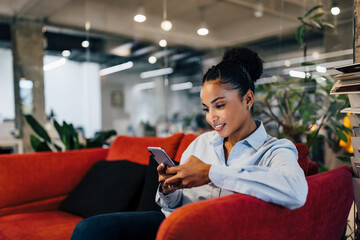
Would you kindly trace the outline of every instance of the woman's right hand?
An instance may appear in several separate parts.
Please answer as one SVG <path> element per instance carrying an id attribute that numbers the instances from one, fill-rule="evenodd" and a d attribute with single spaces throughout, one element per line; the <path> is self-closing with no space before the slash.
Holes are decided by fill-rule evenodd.
<path id="1" fill-rule="evenodd" d="M 167 175 L 166 172 L 166 168 L 164 164 L 162 163 L 157 167 L 158 175 L 158 180 L 161 185 L 162 191 L 163 194 L 166 195 L 174 192 L 178 189 L 179 189 L 180 184 L 168 185 L 164 183 L 166 179 L 167 179 L 173 176 L 174 175 Z"/>

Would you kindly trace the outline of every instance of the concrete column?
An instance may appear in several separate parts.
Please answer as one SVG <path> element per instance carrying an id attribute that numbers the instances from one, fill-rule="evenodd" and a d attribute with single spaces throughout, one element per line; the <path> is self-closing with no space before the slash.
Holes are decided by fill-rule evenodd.
<path id="1" fill-rule="evenodd" d="M 19 83 L 22 79 L 31 80 L 33 84 L 32 91 L 32 103 L 27 109 L 43 126 L 46 120 L 45 110 L 44 89 L 44 81 L 43 64 L 44 50 L 43 23 L 29 20 L 24 20 L 14 19 L 12 23 L 11 30 L 12 41 L 11 44 L 13 59 L 14 86 L 15 106 L 15 126 L 18 132 L 18 137 L 23 140 L 24 152 L 31 152 L 32 150 L 30 143 L 30 133 L 34 133 L 25 121 L 22 106 Z"/>
<path id="2" fill-rule="evenodd" d="M 360 63 L 360 0 L 354 0 L 354 47 L 353 45 L 354 53 L 354 63 Z"/>

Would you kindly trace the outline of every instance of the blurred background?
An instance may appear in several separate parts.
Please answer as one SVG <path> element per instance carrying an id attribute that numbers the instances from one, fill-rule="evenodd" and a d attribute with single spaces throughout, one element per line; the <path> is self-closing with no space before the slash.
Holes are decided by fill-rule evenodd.
<path id="1" fill-rule="evenodd" d="M 84 138 L 90 138 L 102 131 L 112 129 L 119 135 L 144 136 L 167 136 L 179 132 L 198 134 L 209 129 L 202 112 L 200 93 L 202 76 L 208 68 L 218 63 L 226 49 L 236 46 L 249 47 L 258 52 L 264 63 L 264 73 L 258 82 L 259 98 L 269 97 L 270 88 L 262 87 L 278 81 L 287 84 L 287 79 L 310 79 L 306 73 L 312 72 L 311 78 L 333 85 L 332 76 L 339 74 L 333 67 L 353 63 L 353 1 L 349 0 L 266 0 L 140 0 L 136 1 L 112 0 L 0 0 L 0 147 L 5 151 L 16 152 L 31 151 L 24 142 L 28 137 L 24 131 L 25 123 L 19 119 L 25 114 L 33 114 L 44 127 L 56 138 L 56 133 L 50 123 L 52 119 L 72 123 Z M 260 104 L 256 111 L 258 117 L 266 121 L 269 133 L 280 137 L 287 136 L 277 122 L 267 118 Z M 39 58 L 41 63 L 31 67 L 39 74 L 29 79 L 24 69 Z M 306 123 L 305 135 L 299 139 L 305 141 L 310 129 L 322 131 L 315 119 L 310 125 Z M 41 42 L 41 52 L 31 46 L 30 42 Z M 312 13 L 312 18 L 306 19 L 308 11 L 319 5 Z M 282 111 L 276 105 L 273 110 L 275 115 Z M 301 25 L 307 26 L 305 33 L 298 30 Z M 310 101 L 318 102 L 314 91 Z M 326 114 L 317 108 L 316 113 Z M 275 95 L 284 96 L 274 90 Z M 300 117 L 306 113 L 299 112 Z M 43 114 L 37 114 L 43 109 Z"/>

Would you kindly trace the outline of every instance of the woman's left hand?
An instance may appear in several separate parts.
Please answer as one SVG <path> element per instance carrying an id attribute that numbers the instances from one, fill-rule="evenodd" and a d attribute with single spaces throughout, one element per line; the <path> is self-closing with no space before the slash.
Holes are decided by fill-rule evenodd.
<path id="1" fill-rule="evenodd" d="M 174 175 L 166 180 L 164 184 L 171 185 L 181 182 L 181 185 L 177 188 L 190 188 L 199 186 L 207 184 L 211 182 L 208 175 L 211 165 L 205 163 L 196 157 L 191 155 L 184 163 L 178 166 L 169 168 L 165 171 L 167 175 Z"/>

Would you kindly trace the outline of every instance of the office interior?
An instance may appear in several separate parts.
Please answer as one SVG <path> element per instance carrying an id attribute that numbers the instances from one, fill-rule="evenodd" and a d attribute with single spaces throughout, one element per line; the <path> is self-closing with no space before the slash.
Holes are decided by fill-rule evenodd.
<path id="1" fill-rule="evenodd" d="M 334 67 L 353 63 L 353 20 L 354 16 L 353 1 L 315 0 L 298 1 L 294 0 L 249 1 L 241 0 L 201 0 L 195 1 L 187 0 L 125 1 L 65 0 L 53 1 L 17 0 L 13 1 L 0 1 L 0 143 L 3 152 L 31 152 L 27 133 L 22 133 L 18 118 L 25 112 L 36 116 L 54 138 L 58 138 L 49 118 L 72 123 L 82 136 L 89 138 L 104 130 L 115 129 L 118 135 L 166 137 L 179 132 L 198 134 L 208 129 L 202 111 L 200 96 L 202 76 L 208 68 L 218 63 L 226 49 L 237 46 L 248 47 L 258 52 L 264 63 L 264 72 L 257 85 L 276 81 L 277 75 L 288 79 L 292 74 L 306 71 L 301 63 L 308 60 L 317 64 L 311 67 L 330 78 L 338 73 Z M 316 5 L 321 5 L 325 21 L 335 27 L 309 33 L 306 59 L 296 40 L 295 33 L 301 22 L 297 19 Z M 42 73 L 37 80 L 13 73 L 19 69 L 13 54 L 31 60 L 43 55 Z M 14 52 L 18 29 L 32 29 L 43 43 L 43 52 L 34 53 L 34 49 L 28 46 Z M 271 134 L 276 135 L 275 127 L 270 124 L 267 129 Z M 328 169 L 340 164 L 334 157 L 336 163 L 328 163 Z M 134 18 L 141 13 L 147 20 Z M 341 12 L 331 12 L 336 6 Z M 198 32 L 201 27 L 204 32 Z"/>

